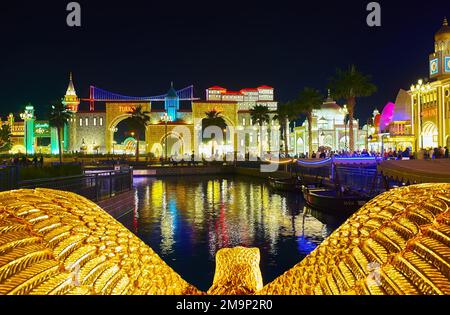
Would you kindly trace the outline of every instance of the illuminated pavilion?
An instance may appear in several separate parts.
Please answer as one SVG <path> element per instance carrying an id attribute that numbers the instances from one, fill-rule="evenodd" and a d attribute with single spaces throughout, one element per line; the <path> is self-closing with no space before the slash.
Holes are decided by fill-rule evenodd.
<path id="1" fill-rule="evenodd" d="M 382 141 L 385 149 L 404 149 L 409 146 L 414 151 L 432 148 L 450 146 L 450 30 L 447 19 L 445 18 L 440 29 L 434 34 L 435 45 L 434 52 L 429 55 L 429 79 L 421 79 L 407 91 L 400 90 L 397 97 L 393 114 L 384 130 L 376 130 L 371 141 L 371 145 L 381 147 Z"/>
<path id="2" fill-rule="evenodd" d="M 348 150 L 349 144 L 349 124 L 344 122 L 347 111 L 346 105 L 342 106 L 338 104 L 331 97 L 329 92 L 328 96 L 319 109 L 312 110 L 312 148 L 314 152 L 318 152 L 319 148 L 323 148 L 332 151 Z M 301 126 L 294 127 L 293 131 L 290 135 L 290 152 L 296 155 L 309 153 L 308 142 L 308 122 L 306 119 Z M 354 128 L 355 144 L 355 149 L 362 149 L 366 147 L 366 142 L 367 134 L 365 130 L 366 125 L 362 130 L 359 125 L 359 121 L 355 119 L 353 124 Z"/>
<path id="3" fill-rule="evenodd" d="M 425 83 L 419 79 L 418 85 L 412 85 L 410 91 L 412 102 L 412 125 L 416 139 L 416 148 L 424 148 L 442 146 L 450 146 L 450 44 L 450 30 L 447 19 L 445 18 L 441 27 L 434 36 L 435 42 L 435 48 L 433 53 L 429 55 L 430 82 Z"/>

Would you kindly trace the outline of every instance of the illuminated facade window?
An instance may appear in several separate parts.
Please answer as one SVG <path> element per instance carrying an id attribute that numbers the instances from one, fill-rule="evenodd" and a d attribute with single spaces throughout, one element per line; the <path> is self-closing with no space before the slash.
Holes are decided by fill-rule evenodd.
<path id="1" fill-rule="evenodd" d="M 79 120 L 79 123 L 80 127 L 83 126 L 83 121 L 81 117 Z"/>
<path id="2" fill-rule="evenodd" d="M 85 118 L 85 126 L 89 126 L 89 119 L 87 118 Z"/>
<path id="3" fill-rule="evenodd" d="M 93 119 L 93 125 L 96 126 L 97 126 L 97 119 L 95 116 Z"/>
<path id="4" fill-rule="evenodd" d="M 246 119 L 244 117 L 242 120 L 242 124 L 244 127 L 246 123 Z"/>
<path id="5" fill-rule="evenodd" d="M 100 117 L 99 120 L 99 125 L 102 126 L 103 126 L 103 117 Z"/>

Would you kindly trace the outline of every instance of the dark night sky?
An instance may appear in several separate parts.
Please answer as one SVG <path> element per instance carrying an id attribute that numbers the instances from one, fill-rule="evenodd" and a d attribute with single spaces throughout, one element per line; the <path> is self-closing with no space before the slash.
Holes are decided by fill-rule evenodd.
<path id="1" fill-rule="evenodd" d="M 21 110 L 30 101 L 37 107 L 40 115 L 44 115 L 50 101 L 58 99 L 65 93 L 69 71 L 73 71 L 75 84 L 79 96 L 87 98 L 89 84 L 122 94 L 140 96 L 164 94 L 173 80 L 177 89 L 194 83 L 197 97 L 204 98 L 204 89 L 215 84 L 234 89 L 265 84 L 273 86 L 278 100 L 285 101 L 295 97 L 304 86 L 311 86 L 326 92 L 326 84 L 337 68 L 354 63 L 364 72 L 371 75 L 379 90 L 374 96 L 359 100 L 357 116 L 365 120 L 376 106 L 380 109 L 389 101 L 394 101 L 399 88 L 407 88 L 420 77 L 426 77 L 428 72 L 428 55 L 433 49 L 433 35 L 439 28 L 445 15 L 450 16 L 450 1 L 403 1 L 391 0 L 379 1 L 382 8 L 382 27 L 373 29 L 366 25 L 366 6 L 370 1 L 245 1 L 124 1 L 79 1 L 82 8 L 82 28 L 70 28 L 65 24 L 67 0 L 53 1 L 11 1 L 0 5 L 2 41 L 0 48 L 0 114 L 3 118 L 8 112 Z"/>

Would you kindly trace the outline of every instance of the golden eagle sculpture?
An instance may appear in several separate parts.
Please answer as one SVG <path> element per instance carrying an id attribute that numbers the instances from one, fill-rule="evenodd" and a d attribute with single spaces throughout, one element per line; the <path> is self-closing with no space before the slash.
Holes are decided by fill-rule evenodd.
<path id="1" fill-rule="evenodd" d="M 213 283 L 207 294 L 446 294 L 450 294 L 450 184 L 423 184 L 394 189 L 374 198 L 353 215 L 302 261 L 272 282 L 264 286 L 259 267 L 259 249 L 241 247 L 222 249 L 216 255 L 216 270 Z M 205 294 L 188 283 L 172 269 L 148 246 L 94 203 L 74 193 L 47 189 L 23 190 L 0 192 L 0 294 L 187 294 Z"/>

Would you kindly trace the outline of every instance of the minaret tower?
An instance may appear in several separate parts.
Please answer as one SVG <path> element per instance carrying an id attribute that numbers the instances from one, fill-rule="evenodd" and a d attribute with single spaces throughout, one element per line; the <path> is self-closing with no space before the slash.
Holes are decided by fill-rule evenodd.
<path id="1" fill-rule="evenodd" d="M 76 142 L 76 121 L 75 116 L 78 111 L 79 103 L 80 105 L 80 100 L 77 95 L 74 86 L 73 81 L 72 72 L 70 72 L 68 88 L 64 97 L 61 102 L 66 106 L 67 110 L 71 111 L 73 113 L 73 117 L 69 121 L 66 125 L 65 124 L 63 137 L 64 141 L 64 148 L 63 146 L 64 151 L 75 151 L 74 146 Z M 51 150 L 56 152 L 60 149 L 56 146 Z"/>
<path id="2" fill-rule="evenodd" d="M 72 72 L 70 72 L 69 83 L 66 93 L 62 101 L 62 102 L 66 107 L 69 110 L 73 112 L 77 112 L 78 111 L 78 107 L 80 103 L 80 99 L 77 96 L 74 86 L 72 78 Z"/>

